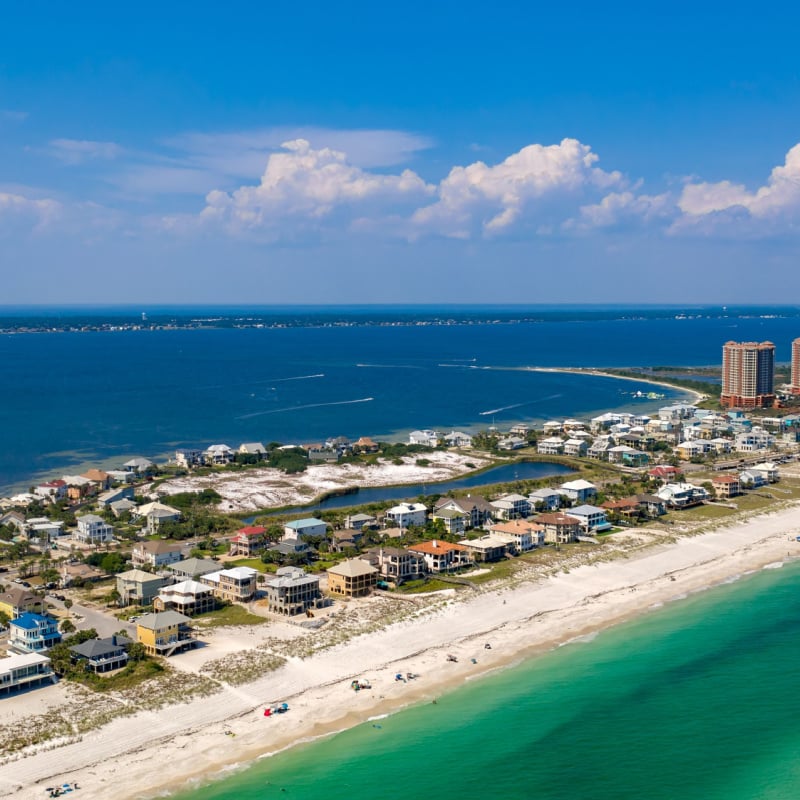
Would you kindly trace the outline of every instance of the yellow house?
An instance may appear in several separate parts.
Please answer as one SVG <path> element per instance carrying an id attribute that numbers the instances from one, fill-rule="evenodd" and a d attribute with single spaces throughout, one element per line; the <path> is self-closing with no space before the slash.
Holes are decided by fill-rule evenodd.
<path id="1" fill-rule="evenodd" d="M 190 618 L 173 610 L 147 614 L 139 618 L 137 622 L 137 641 L 142 644 L 149 655 L 159 655 L 167 657 L 181 651 L 195 647 L 197 642 L 193 632 L 190 627 Z"/>
<path id="2" fill-rule="evenodd" d="M 44 614 L 44 602 L 42 598 L 20 587 L 12 586 L 7 591 L 0 593 L 0 613 L 5 613 L 9 620 L 14 619 L 28 612 Z"/>
<path id="3" fill-rule="evenodd" d="M 356 597 L 369 594 L 377 582 L 378 570 L 366 561 L 355 558 L 345 561 L 327 570 L 329 592 L 347 597 Z"/>

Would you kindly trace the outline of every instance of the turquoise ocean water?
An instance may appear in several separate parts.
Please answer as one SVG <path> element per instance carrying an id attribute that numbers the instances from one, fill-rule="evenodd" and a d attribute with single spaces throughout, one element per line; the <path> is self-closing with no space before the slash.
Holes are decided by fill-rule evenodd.
<path id="1" fill-rule="evenodd" d="M 260 761 L 216 783 L 181 794 L 181 800 L 244 800 L 277 796 L 308 800 L 373 800 L 377 798 L 436 798 L 440 800 L 467 800 L 474 798 L 653 800 L 792 800 L 800 795 L 800 607 L 800 563 L 765 571 L 653 610 L 638 619 L 525 661 L 521 665 L 465 684 L 431 704 L 423 705 Z"/>

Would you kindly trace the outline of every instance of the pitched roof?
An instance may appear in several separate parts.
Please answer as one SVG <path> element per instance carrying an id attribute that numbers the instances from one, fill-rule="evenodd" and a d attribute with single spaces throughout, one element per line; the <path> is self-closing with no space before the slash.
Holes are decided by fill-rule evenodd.
<path id="1" fill-rule="evenodd" d="M 195 558 L 193 557 L 175 563 L 168 566 L 169 569 L 186 574 L 201 575 L 218 570 L 221 567 L 219 562 L 208 559 Z"/>
<path id="2" fill-rule="evenodd" d="M 78 645 L 69 648 L 71 652 L 89 659 L 99 658 L 107 654 L 117 653 L 121 649 L 123 649 L 123 637 L 110 637 L 105 639 L 94 639 L 85 641 Z M 125 644 L 131 640 L 125 639 Z"/>
<path id="3" fill-rule="evenodd" d="M 430 555 L 438 555 L 453 551 L 466 551 L 469 549 L 462 545 L 439 540 L 431 540 L 408 546 L 408 550 L 412 552 L 419 552 Z"/>
<path id="4" fill-rule="evenodd" d="M 169 610 L 169 611 L 149 613 L 139 618 L 137 622 L 137 626 L 151 630 L 178 625 L 190 622 L 190 618 L 175 611 Z"/>
<path id="5" fill-rule="evenodd" d="M 538 515 L 535 519 L 536 522 L 544 525 L 574 525 L 578 524 L 576 519 L 562 513 L 548 513 Z"/>
<path id="6" fill-rule="evenodd" d="M 41 598 L 21 587 L 11 586 L 0 595 L 0 602 L 7 603 L 13 607 L 19 607 L 34 602 L 42 602 Z"/>
<path id="7" fill-rule="evenodd" d="M 379 571 L 365 560 L 357 559 L 349 559 L 337 565 L 328 568 L 326 572 L 347 577 L 358 577 L 364 575 L 376 574 Z"/>
<path id="8" fill-rule="evenodd" d="M 140 569 L 134 569 L 117 574 L 116 578 L 120 578 L 126 581 L 139 583 L 143 582 L 147 582 L 155 580 L 165 580 L 158 576 Z"/>
<path id="9" fill-rule="evenodd" d="M 236 535 L 241 535 L 249 537 L 262 535 L 266 533 L 266 528 L 262 526 L 248 526 L 240 529 L 236 531 Z"/>
<path id="10" fill-rule="evenodd" d="M 149 554 L 159 554 L 177 552 L 181 551 L 182 545 L 162 540 L 149 540 L 136 545 L 134 549 L 142 550 Z"/>

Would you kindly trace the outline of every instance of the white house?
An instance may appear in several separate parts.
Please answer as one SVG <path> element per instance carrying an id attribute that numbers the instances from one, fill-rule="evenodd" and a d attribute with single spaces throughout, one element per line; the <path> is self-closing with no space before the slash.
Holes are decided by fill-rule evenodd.
<path id="1" fill-rule="evenodd" d="M 708 498 L 708 492 L 704 488 L 688 483 L 668 483 L 663 486 L 656 492 L 656 496 L 665 501 L 668 506 L 675 508 L 682 508 L 701 503 Z"/>
<path id="2" fill-rule="evenodd" d="M 505 450 L 510 450 L 521 449 L 527 445 L 527 441 L 521 437 L 515 436 L 508 436 L 499 440 L 497 444 L 498 449 Z"/>
<path id="3" fill-rule="evenodd" d="M 577 457 L 581 457 L 586 455 L 588 451 L 589 445 L 584 439 L 574 438 L 570 438 L 563 444 L 563 451 L 565 455 Z"/>
<path id="4" fill-rule="evenodd" d="M 464 432 L 454 430 L 444 436 L 447 446 L 462 448 L 472 448 L 473 440 L 472 436 Z"/>
<path id="5" fill-rule="evenodd" d="M 76 518 L 77 526 L 77 530 L 74 534 L 74 538 L 78 541 L 90 544 L 98 544 L 110 541 L 113 537 L 113 527 L 100 517 L 93 514 L 88 514 Z"/>
<path id="6" fill-rule="evenodd" d="M 422 445 L 432 447 L 436 447 L 441 439 L 441 436 L 437 431 L 427 430 L 418 430 L 414 431 L 409 434 L 409 444 L 414 445 Z"/>
<path id="7" fill-rule="evenodd" d="M 775 447 L 775 437 L 762 428 L 757 426 L 750 431 L 738 434 L 735 438 L 735 449 L 739 452 L 756 452 L 769 449 Z"/>
<path id="8" fill-rule="evenodd" d="M 385 512 L 384 526 L 389 522 L 393 522 L 398 528 L 406 528 L 412 525 L 417 526 L 425 526 L 427 519 L 427 509 L 425 505 L 417 503 L 401 503 L 389 509 Z"/>
<path id="9" fill-rule="evenodd" d="M 225 465 L 233 461 L 235 453 L 227 444 L 215 444 L 207 448 L 203 454 L 203 459 L 206 464 L 213 465 Z"/>
<path id="10" fill-rule="evenodd" d="M 145 529 L 148 533 L 152 534 L 157 532 L 159 527 L 162 522 L 178 521 L 181 516 L 181 510 L 156 501 L 142 505 L 132 511 L 132 516 L 136 519 L 143 520 L 145 525 Z"/>
<path id="11" fill-rule="evenodd" d="M 567 482 L 560 486 L 561 493 L 570 499 L 579 503 L 583 503 L 596 496 L 597 492 L 595 485 L 583 479 L 578 479 L 573 481 Z"/>
<path id="12" fill-rule="evenodd" d="M 563 454 L 564 450 L 564 441 L 559 437 L 548 437 L 537 442 L 537 453 L 545 455 L 556 455 Z"/>
<path id="13" fill-rule="evenodd" d="M 527 517 L 531 512 L 529 499 L 521 495 L 512 493 L 500 497 L 490 503 L 496 512 L 495 516 L 501 519 L 510 520 Z"/>
<path id="14" fill-rule="evenodd" d="M 769 483 L 776 483 L 779 479 L 779 471 L 777 465 L 772 462 L 763 462 L 749 468 L 753 471 L 760 472 Z"/>

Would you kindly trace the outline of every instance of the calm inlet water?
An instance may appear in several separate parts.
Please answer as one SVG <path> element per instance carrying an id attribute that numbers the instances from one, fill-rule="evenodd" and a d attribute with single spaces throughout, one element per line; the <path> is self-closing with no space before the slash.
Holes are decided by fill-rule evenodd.
<path id="1" fill-rule="evenodd" d="M 800 783 L 800 612 L 797 601 L 800 584 L 800 564 L 766 571 L 655 610 L 636 621 L 606 631 L 589 641 L 572 643 L 503 672 L 468 683 L 438 700 L 397 714 L 326 739 L 263 760 L 221 782 L 180 795 L 181 800 L 252 800 L 277 796 L 306 800 L 362 800 L 433 797 L 439 800 L 469 800 L 473 798 L 564 800 L 576 798 L 598 800 L 796 800 Z M 277 719 L 264 721 L 264 725 L 280 725 Z"/>

